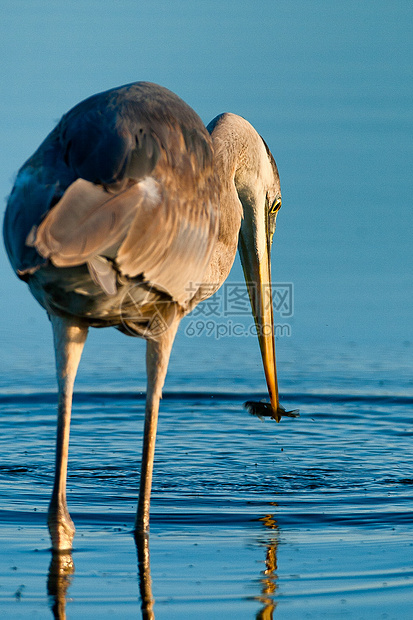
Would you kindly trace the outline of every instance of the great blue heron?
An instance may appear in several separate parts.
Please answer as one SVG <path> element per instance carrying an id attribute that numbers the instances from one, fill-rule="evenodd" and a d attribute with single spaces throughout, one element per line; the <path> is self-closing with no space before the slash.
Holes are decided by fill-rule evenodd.
<path id="1" fill-rule="evenodd" d="M 11 264 L 20 278 L 26 281 L 36 299 L 47 310 L 53 327 L 58 387 L 58 413 L 55 481 L 47 518 L 54 551 L 71 549 L 75 529 L 66 505 L 66 479 L 72 397 L 74 381 L 89 327 L 113 326 L 128 334 L 147 338 L 147 394 L 139 500 L 135 528 L 136 532 L 148 532 L 150 498 L 158 409 L 172 345 L 180 320 L 198 303 L 212 295 L 228 277 L 238 245 L 257 329 L 271 404 L 248 403 L 251 411 L 277 419 L 288 413 L 279 404 L 276 370 L 270 268 L 270 250 L 281 199 L 279 177 L 275 161 L 265 142 L 245 119 L 233 114 L 220 114 L 206 128 L 193 110 L 173 93 L 155 84 L 139 82 L 94 95 L 70 110 L 20 170 L 9 198 L 4 223 L 4 240 Z"/>

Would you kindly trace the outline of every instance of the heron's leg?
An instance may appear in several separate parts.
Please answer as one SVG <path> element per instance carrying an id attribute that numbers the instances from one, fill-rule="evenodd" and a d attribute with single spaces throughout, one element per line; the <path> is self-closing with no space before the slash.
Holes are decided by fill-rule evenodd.
<path id="1" fill-rule="evenodd" d="M 150 501 L 153 467 L 155 448 L 159 403 L 162 396 L 162 391 L 167 371 L 171 350 L 179 323 L 177 318 L 162 335 L 155 340 L 148 340 L 146 357 L 147 375 L 147 389 L 144 432 L 139 496 L 137 513 L 135 523 L 135 532 L 144 533 L 149 532 L 149 519 Z"/>
<path id="2" fill-rule="evenodd" d="M 48 513 L 48 524 L 52 542 L 52 548 L 55 552 L 71 549 L 75 528 L 68 511 L 66 500 L 66 488 L 67 466 L 73 387 L 77 371 L 87 334 L 87 327 L 82 326 L 75 322 L 61 317 L 51 316 L 51 321 L 53 329 L 58 387 L 58 410 L 55 471 L 54 485 Z"/>

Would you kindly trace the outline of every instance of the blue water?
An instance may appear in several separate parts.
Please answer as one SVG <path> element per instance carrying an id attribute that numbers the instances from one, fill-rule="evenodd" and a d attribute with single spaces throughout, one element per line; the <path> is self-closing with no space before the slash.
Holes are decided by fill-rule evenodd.
<path id="1" fill-rule="evenodd" d="M 301 418 L 281 423 L 260 422 L 243 411 L 241 401 L 252 394 L 200 392 L 165 393 L 160 421 L 154 477 L 150 547 L 152 587 L 156 618 L 216 618 L 220 617 L 263 618 L 276 606 L 275 618 L 330 617 L 380 618 L 384 612 L 391 618 L 409 618 L 413 593 L 412 516 L 413 481 L 411 473 L 413 427 L 411 417 L 413 395 L 290 394 L 287 403 L 302 410 Z M 66 604 L 69 618 L 134 617 L 140 615 L 136 558 L 131 533 L 138 489 L 139 441 L 142 431 L 144 400 L 129 392 L 78 392 L 73 415 L 68 501 L 77 529 L 74 558 L 76 568 Z M 53 443 L 55 420 L 55 398 L 51 393 L 37 392 L 26 395 L 10 394 L 0 397 L 2 417 L 0 530 L 7 535 L 0 575 L 0 600 L 12 617 L 47 610 L 46 581 L 49 559 L 45 517 L 53 474 Z M 21 584 L 25 587 L 18 602 L 15 596 Z"/>
<path id="2" fill-rule="evenodd" d="M 238 261 L 214 308 L 206 305 L 182 323 L 173 352 L 161 410 L 155 465 L 150 545 L 150 569 L 155 618 L 278 618 L 411 618 L 413 610 L 412 423 L 412 174 L 412 4 L 406 1 L 363 3 L 292 0 L 201 3 L 123 0 L 117 3 L 4 0 L 0 23 L 1 194 L 9 194 L 15 173 L 66 110 L 91 93 L 136 80 L 156 81 L 181 95 L 207 123 L 220 112 L 231 111 L 245 116 L 267 140 L 279 166 L 283 198 L 273 249 L 273 278 L 281 291 L 290 290 L 287 306 L 276 308 L 278 373 L 283 405 L 300 409 L 301 418 L 276 424 L 251 417 L 242 407 L 244 400 L 266 396 L 257 340 L 247 331 L 253 320 L 242 309 L 229 313 L 225 297 L 243 286 Z M 59 601 L 69 618 L 135 618 L 141 615 L 136 551 L 131 532 L 136 505 L 145 391 L 144 343 L 110 330 L 94 330 L 89 336 L 76 384 L 69 464 L 68 501 L 76 526 L 74 570 Z M 46 316 L 12 272 L 1 249 L 2 292 L 0 298 L 0 616 L 6 618 L 51 617 L 55 599 L 46 592 L 50 556 L 45 517 L 52 482 L 55 423 L 55 385 L 51 331 Z M 233 335 L 234 324 L 245 326 L 242 336 Z"/>

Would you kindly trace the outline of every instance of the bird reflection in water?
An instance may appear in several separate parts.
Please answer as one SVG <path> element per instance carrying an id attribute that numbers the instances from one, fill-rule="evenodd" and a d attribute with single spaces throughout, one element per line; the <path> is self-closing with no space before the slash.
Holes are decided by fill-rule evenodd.
<path id="1" fill-rule="evenodd" d="M 52 557 L 49 569 L 47 584 L 47 591 L 49 596 L 50 606 L 55 620 L 66 620 L 66 609 L 67 591 L 72 581 L 75 569 L 72 555 L 69 551 L 68 553 L 52 553 Z"/>
<path id="2" fill-rule="evenodd" d="M 264 605 L 258 612 L 256 616 L 256 620 L 272 620 L 274 611 L 276 607 L 276 603 L 274 600 L 274 596 L 277 589 L 277 576 L 276 572 L 277 568 L 278 525 L 272 514 L 268 514 L 260 519 L 266 527 L 274 532 L 265 542 L 266 548 L 266 556 L 265 563 L 266 567 L 261 576 L 260 581 L 262 589 L 261 595 L 255 598 Z"/>
<path id="3" fill-rule="evenodd" d="M 139 585 L 141 604 L 142 616 L 142 620 L 155 620 L 155 617 L 153 609 L 154 603 L 154 599 L 152 594 L 150 566 L 149 538 L 148 534 L 142 533 L 135 533 L 135 541 L 137 550 L 138 562 L 138 569 Z"/>
<path id="4" fill-rule="evenodd" d="M 277 523 L 272 514 L 268 514 L 259 519 L 266 527 L 274 532 L 266 541 L 259 541 L 266 546 L 265 568 L 262 572 L 259 580 L 261 587 L 261 594 L 255 597 L 263 606 L 256 615 L 256 620 L 273 620 L 273 615 L 276 605 L 274 595 L 277 589 L 277 561 L 278 531 Z M 66 620 L 66 610 L 67 592 L 73 577 L 75 568 L 71 553 L 53 553 L 50 565 L 47 586 L 51 609 L 55 620 Z M 142 533 L 135 533 L 134 535 L 137 552 L 139 586 L 142 620 L 155 620 L 154 605 L 150 567 L 149 535 Z"/>
<path id="5" fill-rule="evenodd" d="M 261 589 L 261 594 L 254 598 L 264 605 L 258 612 L 256 616 L 256 620 L 273 620 L 273 613 L 276 607 L 276 603 L 274 600 L 274 595 L 277 589 L 277 562 L 278 528 L 277 523 L 272 514 L 268 514 L 258 520 L 263 522 L 266 528 L 273 530 L 274 534 L 269 537 L 264 543 L 266 547 L 265 570 L 262 571 L 260 579 Z M 142 620 L 155 620 L 154 607 L 154 599 L 152 593 L 150 566 L 149 537 L 144 534 L 135 534 L 135 540 L 137 549 L 139 582 L 142 616 Z"/>
<path id="6" fill-rule="evenodd" d="M 71 552 L 61 553 L 52 552 L 52 557 L 49 569 L 47 584 L 47 591 L 49 598 L 49 602 L 52 613 L 55 620 L 66 620 L 66 613 L 67 591 L 72 582 L 75 568 Z M 154 600 L 152 594 L 150 567 L 149 538 L 147 534 L 141 533 L 135 533 L 134 535 L 137 552 L 138 564 L 139 589 L 141 602 L 142 620 L 155 620 L 155 616 L 153 610 Z"/>
<path id="7" fill-rule="evenodd" d="M 276 607 L 274 596 L 277 589 L 277 558 L 278 536 L 278 528 L 277 523 L 272 514 L 268 514 L 259 519 L 266 527 L 274 532 L 264 543 L 266 547 L 265 569 L 261 573 L 260 581 L 261 587 L 261 594 L 255 598 L 264 606 L 258 612 L 256 616 L 256 620 L 273 620 L 273 613 Z M 142 620 L 155 620 L 154 607 L 154 599 L 152 593 L 152 586 L 150 568 L 149 535 L 143 534 L 135 534 L 135 538 L 138 560 L 138 571 L 142 616 Z"/>

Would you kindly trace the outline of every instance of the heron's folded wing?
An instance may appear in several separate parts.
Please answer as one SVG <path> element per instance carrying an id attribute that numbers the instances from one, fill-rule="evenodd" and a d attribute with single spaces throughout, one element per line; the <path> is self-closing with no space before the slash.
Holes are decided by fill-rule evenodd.
<path id="1" fill-rule="evenodd" d="M 169 293 L 174 299 L 183 304 L 192 298 L 201 284 L 216 239 L 218 222 L 217 205 L 209 195 L 199 196 L 197 201 L 186 199 L 181 195 L 163 197 L 162 201 L 151 212 L 147 211 L 143 217 L 141 212 L 137 213 L 128 234 L 120 248 L 116 260 L 122 273 L 131 277 L 143 274 L 144 278 L 154 286 Z"/>
<path id="2" fill-rule="evenodd" d="M 29 234 L 28 243 L 34 246 L 40 255 L 51 260 L 56 267 L 64 267 L 88 264 L 92 275 L 108 294 L 113 293 L 115 271 L 111 276 L 107 265 L 95 257 L 109 257 L 122 274 L 129 277 L 141 276 L 150 284 L 164 291 L 180 303 L 184 303 L 192 297 L 202 280 L 217 234 L 217 224 L 216 205 L 209 200 L 207 193 L 197 201 L 181 198 L 177 194 L 169 195 L 154 178 L 148 177 L 142 181 L 131 185 L 113 196 L 100 187 L 82 179 L 76 180 L 39 226 Z"/>
<path id="3" fill-rule="evenodd" d="M 115 195 L 109 194 L 103 187 L 95 185 L 83 179 L 77 179 L 66 191 L 62 198 L 47 215 L 34 233 L 29 236 L 28 243 L 34 246 L 41 256 L 51 259 L 57 267 L 74 266 L 86 263 L 93 256 L 107 254 L 110 249 L 121 243 L 139 207 L 143 197 L 139 184 L 134 184 Z"/>

